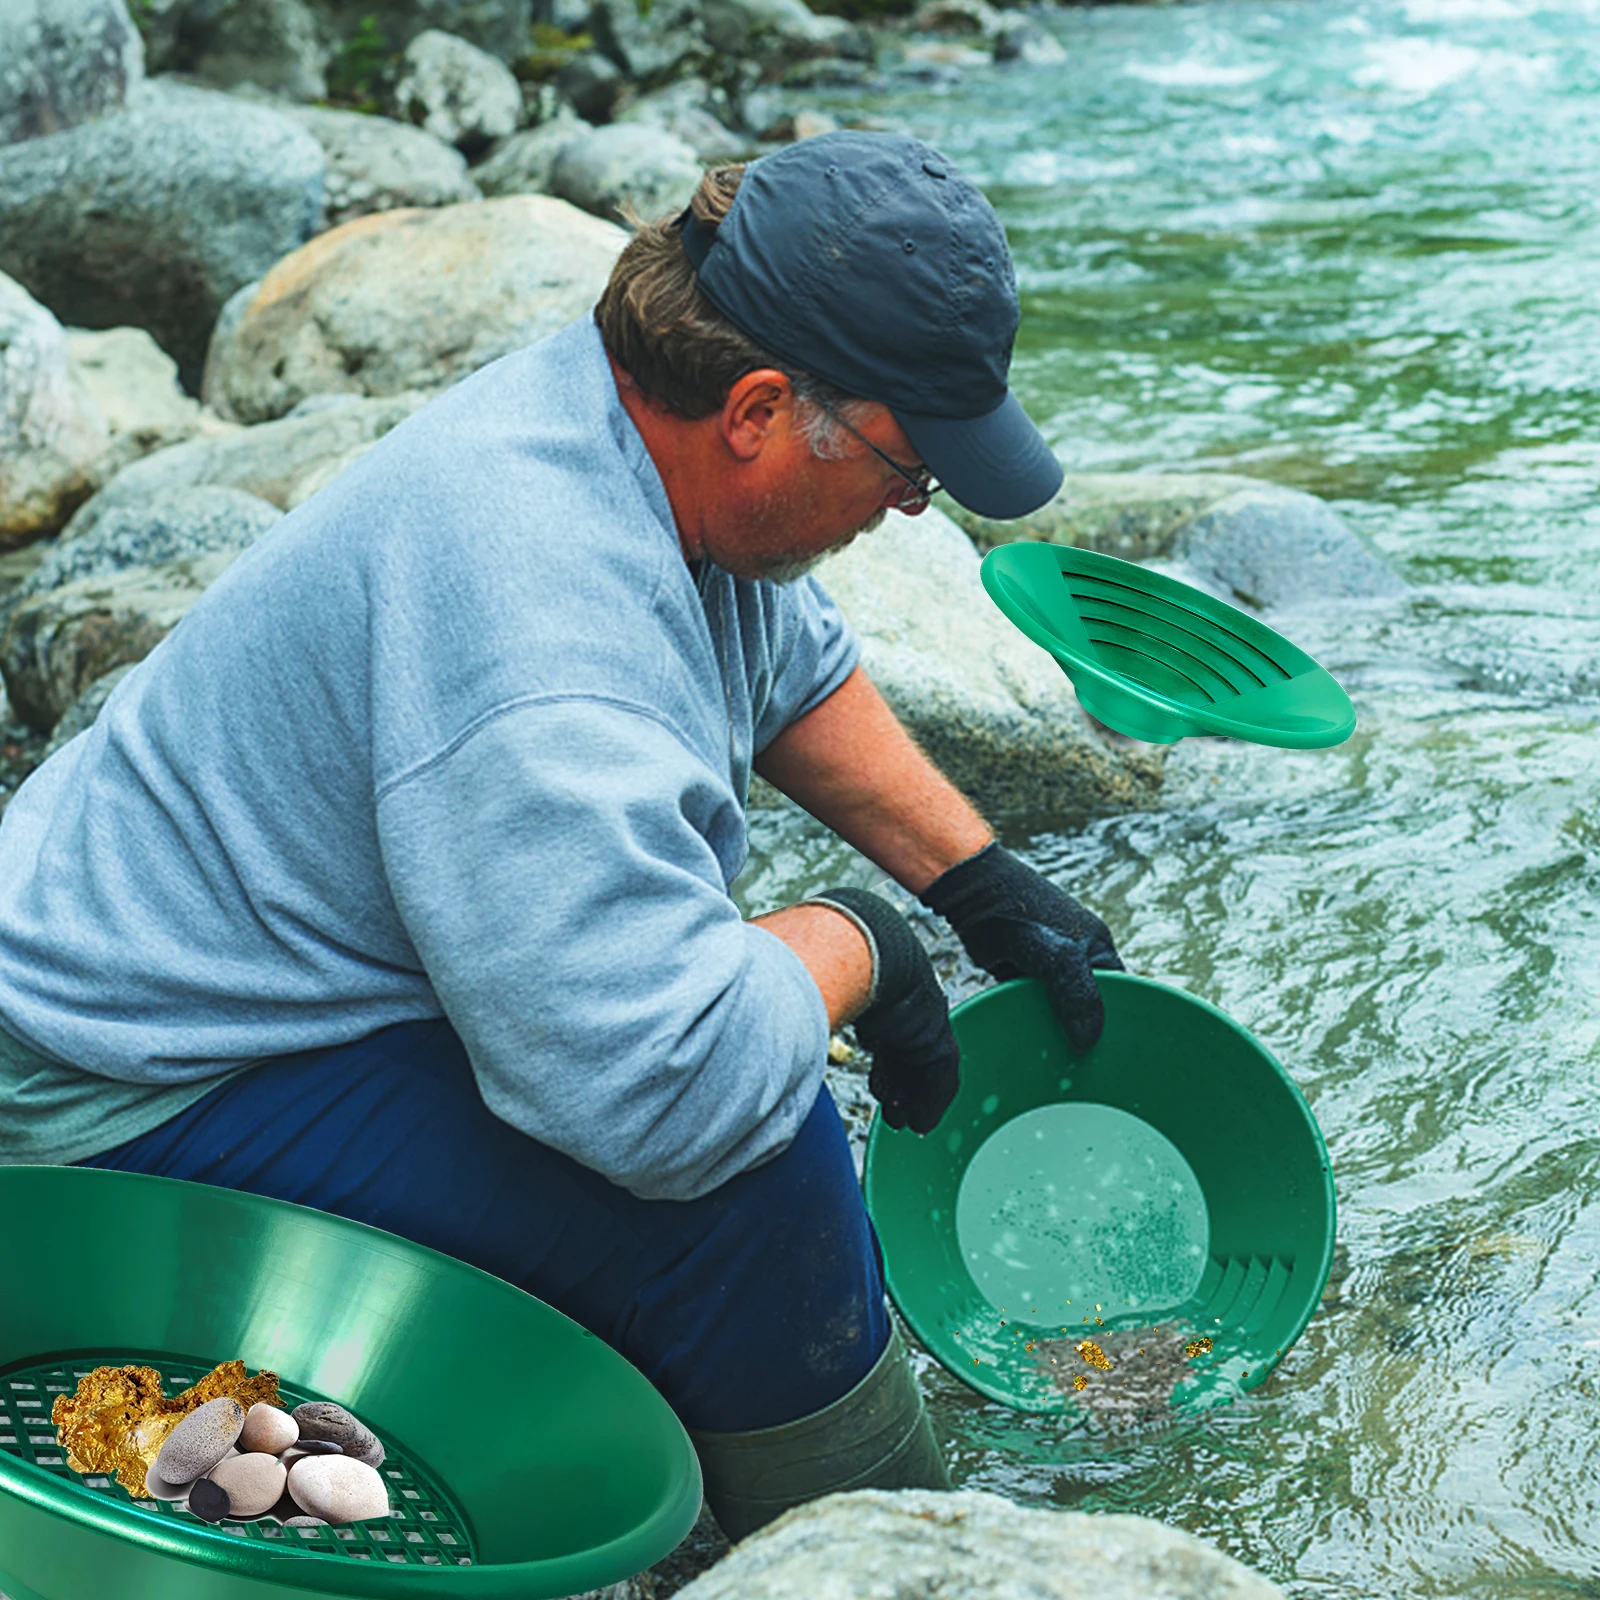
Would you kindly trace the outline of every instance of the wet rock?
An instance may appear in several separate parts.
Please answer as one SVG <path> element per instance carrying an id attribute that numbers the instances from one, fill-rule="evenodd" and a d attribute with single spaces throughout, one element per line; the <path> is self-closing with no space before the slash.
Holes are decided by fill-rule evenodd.
<path id="1" fill-rule="evenodd" d="M 1007 17 L 993 39 L 994 57 L 997 62 L 1016 62 L 1025 66 L 1057 65 L 1069 59 L 1067 50 L 1057 37 L 1031 18 Z"/>
<path id="2" fill-rule="evenodd" d="M 242 1519 L 249 1519 L 268 1514 L 284 1492 L 287 1480 L 287 1470 L 275 1455 L 259 1452 L 247 1452 L 232 1459 L 224 1460 L 211 1469 L 209 1481 L 227 1491 L 232 1504 L 232 1516 Z"/>
<path id="3" fill-rule="evenodd" d="M 885 698 L 938 765 L 987 812 L 1048 813 L 1059 819 L 1147 805 L 1161 780 L 1162 753 L 1101 737 L 1088 721 L 1058 665 L 1007 621 L 982 590 L 977 553 L 965 532 L 932 507 L 916 519 L 891 511 L 882 527 L 822 563 L 816 575 L 839 603 L 861 639 L 865 666 Z"/>
<path id="4" fill-rule="evenodd" d="M 992 38 L 1000 34 L 1006 22 L 999 11 L 986 0 L 925 0 L 912 17 L 912 28 L 919 32 L 960 33 Z"/>
<path id="5" fill-rule="evenodd" d="M 158 1475 L 170 1484 L 188 1482 L 202 1477 L 221 1461 L 238 1438 L 245 1420 L 245 1411 L 237 1400 L 224 1396 L 201 1405 L 182 1419 L 168 1436 L 156 1458 L 155 1467 Z"/>
<path id="6" fill-rule="evenodd" d="M 549 182 L 552 193 L 597 216 L 616 220 L 628 205 L 647 220 L 677 213 L 688 203 L 704 172 L 692 148 L 663 129 L 641 123 L 617 123 L 596 129 L 564 146 L 554 161 Z"/>
<path id="7" fill-rule="evenodd" d="M 128 90 L 142 80 L 144 73 L 142 43 L 122 0 L 7 0 L 0 7 L 0 144 L 57 133 L 120 109 Z"/>
<path id="8" fill-rule="evenodd" d="M 187 1508 L 203 1521 L 217 1523 L 232 1514 L 232 1499 L 225 1487 L 206 1478 L 202 1478 L 192 1484 L 187 1495 Z"/>
<path id="9" fill-rule="evenodd" d="M 942 1600 L 1269 1600 L 1283 1600 L 1282 1590 L 1199 1539 L 1146 1518 L 1022 1508 L 990 1492 L 866 1491 L 834 1495 L 797 1508 L 739 1544 L 727 1558 L 680 1591 L 678 1600 L 840 1600 L 871 1594 L 936 1595 Z"/>
<path id="10" fill-rule="evenodd" d="M 64 322 L 85 327 L 143 326 L 177 361 L 185 385 L 197 386 L 212 325 L 228 297 L 315 233 L 320 224 L 325 159 L 315 140 L 286 116 L 230 95 L 163 82 L 139 85 L 120 112 L 60 133 L 0 148 L 0 265 Z"/>
<path id="11" fill-rule="evenodd" d="M 556 330 L 594 306 L 626 237 L 621 230 L 548 196 L 515 195 L 431 211 L 402 210 L 365 217 L 332 231 L 287 257 L 221 318 L 207 367 L 204 397 L 220 413 L 247 422 L 279 417 L 307 396 L 338 392 L 379 395 L 443 387 L 501 355 Z"/>
<path id="12" fill-rule="evenodd" d="M 349 1455 L 304 1458 L 295 1463 L 289 1474 L 288 1485 L 292 1498 L 308 1514 L 334 1525 L 388 1515 L 390 1509 L 386 1485 L 378 1472 L 371 1466 Z"/>
<path id="13" fill-rule="evenodd" d="M 483 163 L 472 170 L 472 177 L 485 196 L 546 193 L 549 189 L 550 174 L 556 158 L 566 146 L 592 130 L 591 123 L 569 114 L 515 134 L 500 143 Z"/>
<path id="14" fill-rule="evenodd" d="M 98 485 L 100 464 L 112 446 L 110 431 L 86 387 L 71 371 L 66 334 L 56 319 L 18 284 L 0 274 L 0 551 L 57 530 Z"/>
<path id="15" fill-rule="evenodd" d="M 465 158 L 452 145 L 419 128 L 386 117 L 318 107 L 296 107 L 284 112 L 316 139 L 326 156 L 325 218 L 331 228 L 363 215 L 405 207 L 438 207 L 482 198 L 480 190 L 468 173 Z"/>
<path id="16" fill-rule="evenodd" d="M 522 108 L 521 90 L 513 74 L 499 59 L 454 36 L 431 29 L 417 36 L 405 50 L 401 74 L 393 92 L 391 109 L 398 119 L 416 124 L 441 141 L 465 151 L 479 150 L 517 130 Z"/>
<path id="17" fill-rule="evenodd" d="M 181 490 L 210 485 L 242 490 L 286 511 L 293 508 L 334 477 L 388 431 L 417 409 L 426 397 L 407 393 L 373 400 L 347 395 L 331 396 L 332 404 L 305 403 L 313 409 L 220 436 L 199 436 L 139 460 L 117 473 L 73 518 L 61 535 L 64 542 L 80 538 L 113 509 L 177 494 Z"/>
<path id="18" fill-rule="evenodd" d="M 263 1452 L 279 1455 L 299 1439 L 299 1428 L 294 1418 L 280 1407 L 259 1401 L 249 1409 L 238 1442 L 238 1448 L 244 1452 Z"/>

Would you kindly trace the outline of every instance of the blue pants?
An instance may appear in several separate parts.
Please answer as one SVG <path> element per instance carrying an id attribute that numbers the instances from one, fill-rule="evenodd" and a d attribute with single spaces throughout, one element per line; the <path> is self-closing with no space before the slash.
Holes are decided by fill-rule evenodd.
<path id="1" fill-rule="evenodd" d="M 689 1429 L 744 1432 L 809 1415 L 846 1393 L 871 1369 L 889 1341 L 880 1250 L 865 1209 L 838 1111 L 825 1087 L 793 1143 L 777 1157 L 694 1201 L 645 1201 L 499 1120 L 484 1106 L 462 1044 L 445 1021 L 396 1025 L 350 1045 L 271 1060 L 238 1074 L 159 1128 L 77 1165 L 169 1176 L 284 1199 L 385 1229 L 493 1273 L 556 1307 L 605 1340 L 645 1373 Z"/>

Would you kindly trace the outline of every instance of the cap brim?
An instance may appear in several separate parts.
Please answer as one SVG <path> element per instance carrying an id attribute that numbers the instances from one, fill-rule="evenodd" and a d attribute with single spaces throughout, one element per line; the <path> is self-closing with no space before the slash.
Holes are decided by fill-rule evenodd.
<path id="1" fill-rule="evenodd" d="M 1063 483 L 1063 469 L 1014 395 L 1010 393 L 991 412 L 975 418 L 959 419 L 912 413 L 893 408 L 894 416 L 925 465 L 955 501 L 981 516 L 998 520 L 1022 517 L 1049 501 Z"/>

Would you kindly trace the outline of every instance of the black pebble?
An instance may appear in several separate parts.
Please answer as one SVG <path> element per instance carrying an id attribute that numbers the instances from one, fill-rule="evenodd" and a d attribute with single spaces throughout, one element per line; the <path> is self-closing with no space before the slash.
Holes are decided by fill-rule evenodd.
<path id="1" fill-rule="evenodd" d="M 188 1494 L 188 1507 L 196 1516 L 210 1523 L 215 1523 L 230 1515 L 232 1508 L 231 1497 L 226 1489 L 210 1480 L 203 1478 L 194 1483 Z"/>
<path id="2" fill-rule="evenodd" d="M 312 1440 L 302 1439 L 291 1447 L 308 1455 L 321 1455 L 344 1454 L 343 1448 L 339 1443 L 329 1440 Z"/>

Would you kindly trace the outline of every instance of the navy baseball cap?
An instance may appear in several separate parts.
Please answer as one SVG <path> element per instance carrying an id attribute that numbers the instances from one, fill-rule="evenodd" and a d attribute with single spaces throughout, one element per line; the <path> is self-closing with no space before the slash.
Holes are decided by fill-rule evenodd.
<path id="1" fill-rule="evenodd" d="M 771 353 L 855 396 L 886 404 L 926 466 L 958 502 L 984 517 L 1022 517 L 1049 500 L 1062 483 L 1062 468 L 1007 385 L 1009 366 L 1020 313 L 1014 273 L 1002 226 L 988 200 L 939 153 L 918 140 L 895 134 L 843 131 L 806 139 L 748 165 L 730 209 L 718 228 L 703 227 L 687 210 L 679 220 L 684 248 L 706 296 L 727 319 Z"/>

